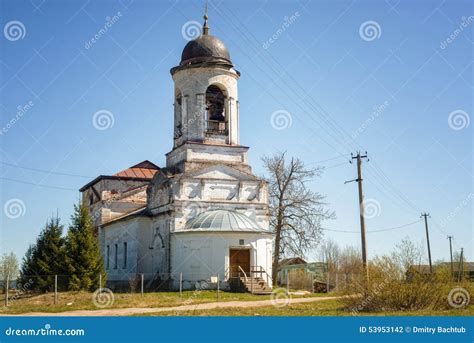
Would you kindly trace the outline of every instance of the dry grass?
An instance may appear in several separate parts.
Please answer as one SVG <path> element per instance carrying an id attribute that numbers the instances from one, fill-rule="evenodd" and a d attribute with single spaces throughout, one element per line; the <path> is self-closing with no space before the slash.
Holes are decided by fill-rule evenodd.
<path id="1" fill-rule="evenodd" d="M 326 300 L 318 302 L 292 304 L 282 308 L 278 308 L 273 306 L 242 308 L 213 309 L 207 310 L 183 311 L 175 312 L 175 311 L 147 314 L 145 316 L 353 316 L 352 312 L 346 310 L 344 304 L 339 300 Z M 474 316 L 474 306 L 471 305 L 464 309 L 436 310 L 405 311 L 373 312 L 360 312 L 356 315 L 363 316 Z"/>
<path id="2" fill-rule="evenodd" d="M 398 265 L 391 258 L 380 258 L 371 265 L 370 272 L 370 278 L 367 291 L 364 287 L 365 283 L 363 279 L 355 279 L 348 283 L 342 292 L 345 296 L 342 301 L 346 309 L 356 314 L 361 311 L 368 312 L 378 312 L 383 311 L 387 313 L 391 313 L 401 311 L 405 312 L 416 311 L 449 311 L 450 307 L 447 300 L 449 292 L 455 288 L 465 288 L 470 294 L 474 294 L 474 284 L 470 282 L 457 283 L 453 281 L 448 270 L 439 268 L 431 275 L 424 275 L 414 274 L 408 282 L 405 275 Z M 354 296 L 354 294 L 360 294 L 360 296 Z"/>

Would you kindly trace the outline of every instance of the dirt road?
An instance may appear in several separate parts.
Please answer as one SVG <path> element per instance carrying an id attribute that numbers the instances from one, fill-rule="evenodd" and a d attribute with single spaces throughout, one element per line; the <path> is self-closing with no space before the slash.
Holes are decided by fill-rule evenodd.
<path id="1" fill-rule="evenodd" d="M 234 308 L 255 307 L 270 306 L 274 304 L 272 300 L 262 300 L 260 301 L 238 301 L 218 302 L 184 305 L 172 307 L 150 308 L 122 308 L 110 309 L 88 310 L 78 310 L 63 312 L 52 313 L 42 312 L 32 312 L 9 316 L 94 316 L 124 316 L 144 314 L 173 311 L 186 311 L 203 310 L 221 308 Z M 296 298 L 288 300 L 290 304 L 314 302 L 323 301 L 332 299 L 336 299 L 339 297 L 312 297 L 310 298 Z M 277 304 L 283 304 L 283 300 Z"/>

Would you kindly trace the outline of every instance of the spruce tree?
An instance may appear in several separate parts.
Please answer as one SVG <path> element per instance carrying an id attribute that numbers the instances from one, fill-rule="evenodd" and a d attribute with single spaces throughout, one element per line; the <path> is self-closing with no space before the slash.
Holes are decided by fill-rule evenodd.
<path id="1" fill-rule="evenodd" d="M 33 284 L 34 285 L 37 273 L 37 267 L 35 263 L 36 249 L 36 245 L 31 243 L 26 252 L 24 258 L 23 256 L 20 272 L 19 281 L 20 287 L 27 285 Z"/>
<path id="2" fill-rule="evenodd" d="M 99 275 L 102 274 L 103 286 L 105 283 L 105 273 L 103 259 L 99 247 L 98 238 L 94 231 L 92 220 L 85 205 L 80 204 L 74 206 L 74 213 L 71 218 L 71 222 L 66 239 L 67 263 L 69 278 L 69 289 L 74 291 L 83 290 L 87 290 L 92 291 L 99 287 Z"/>
<path id="3" fill-rule="evenodd" d="M 31 253 L 31 267 L 36 269 L 36 279 L 33 287 L 41 291 L 50 291 L 54 290 L 54 275 L 59 275 L 64 273 L 65 269 L 64 260 L 65 262 L 64 238 L 63 240 L 62 235 L 63 227 L 60 223 L 60 218 L 51 218 L 44 229 L 40 234 L 37 240 L 35 247 Z"/>

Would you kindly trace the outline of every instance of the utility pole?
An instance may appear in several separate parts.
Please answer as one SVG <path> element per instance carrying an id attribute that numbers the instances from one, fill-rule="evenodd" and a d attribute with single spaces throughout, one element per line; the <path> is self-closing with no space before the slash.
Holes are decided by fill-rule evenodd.
<path id="1" fill-rule="evenodd" d="M 453 236 L 448 236 L 447 238 L 449 239 L 450 251 L 450 264 L 451 278 L 455 277 L 454 276 L 453 271 L 453 263 L 452 246 L 452 240 Z"/>
<path id="2" fill-rule="evenodd" d="M 355 157 L 351 152 L 351 158 L 350 163 L 352 163 L 352 160 L 357 160 L 357 179 L 345 182 L 345 183 L 354 182 L 354 181 L 358 183 L 359 202 L 360 216 L 361 235 L 362 255 L 362 259 L 366 282 L 366 287 L 368 286 L 369 274 L 368 269 L 367 256 L 366 241 L 365 218 L 364 201 L 363 188 L 362 181 L 363 183 L 362 172 L 362 159 L 366 158 L 369 162 L 366 151 L 364 156 L 358 151 Z"/>
<path id="3" fill-rule="evenodd" d="M 424 217 L 425 227 L 427 243 L 428 255 L 430 271 L 430 273 L 431 275 L 433 271 L 432 268 L 432 263 L 430 246 L 429 235 L 427 218 L 430 217 L 429 213 L 422 213 L 420 217 Z"/>
<path id="4" fill-rule="evenodd" d="M 463 248 L 461 248 L 460 258 L 459 262 L 458 271 L 458 282 L 462 281 L 464 269 L 463 271 Z"/>

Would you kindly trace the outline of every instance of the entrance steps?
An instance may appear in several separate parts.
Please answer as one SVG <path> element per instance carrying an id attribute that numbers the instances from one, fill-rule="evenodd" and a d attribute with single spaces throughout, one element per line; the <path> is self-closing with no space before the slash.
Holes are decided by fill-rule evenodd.
<path id="1" fill-rule="evenodd" d="M 272 293 L 272 289 L 268 285 L 265 280 L 261 277 L 246 277 L 242 276 L 237 278 L 233 278 L 230 283 L 231 290 L 235 292 L 248 292 L 257 295 L 269 295 Z"/>

